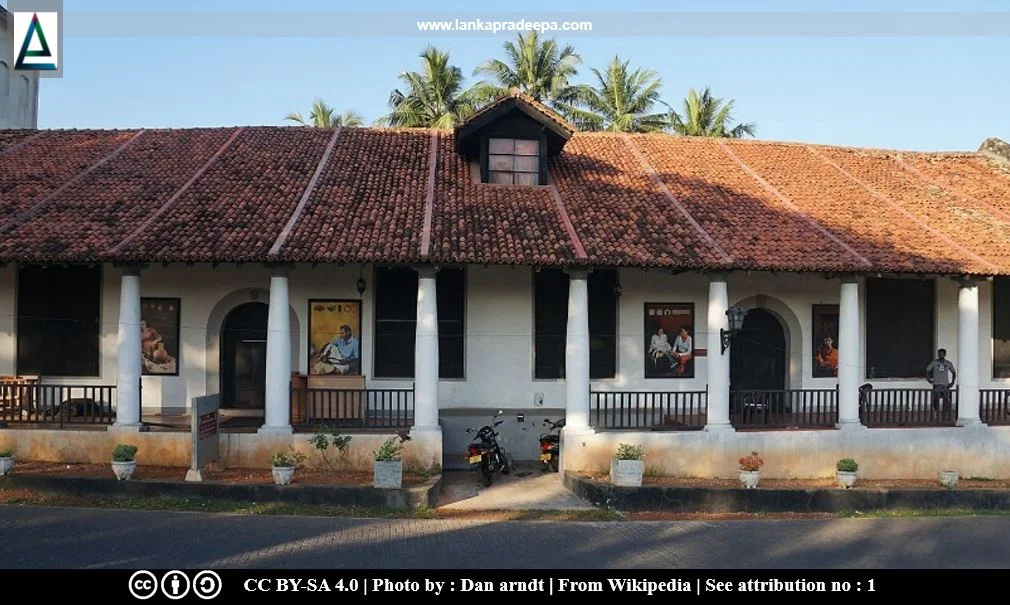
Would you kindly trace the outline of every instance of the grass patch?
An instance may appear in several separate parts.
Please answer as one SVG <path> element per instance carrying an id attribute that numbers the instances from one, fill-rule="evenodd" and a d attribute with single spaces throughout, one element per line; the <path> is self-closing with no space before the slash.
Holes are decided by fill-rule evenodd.
<path id="1" fill-rule="evenodd" d="M 622 521 L 626 519 L 624 515 L 617 511 L 601 509 L 577 509 L 559 510 L 541 509 L 519 510 L 461 510 L 443 509 L 435 512 L 436 518 L 455 519 L 476 519 L 502 521 L 525 521 L 532 520 L 555 521 L 578 521 L 591 522 L 606 521 Z"/>
<path id="2" fill-rule="evenodd" d="M 990 482 L 995 480 L 994 479 L 986 477 L 985 477 L 974 476 L 967 478 L 967 481 Z"/>
<path id="3" fill-rule="evenodd" d="M 159 496 L 155 497 L 83 497 L 27 493 L 23 490 L 0 490 L 0 505 L 105 508 L 127 510 L 202 512 L 254 515 L 347 517 L 358 518 L 391 518 L 424 519 L 436 518 L 433 508 L 404 509 L 383 507 L 355 507 L 265 502 L 261 503 L 210 499 Z"/>
<path id="4" fill-rule="evenodd" d="M 897 509 L 893 510 L 844 511 L 837 513 L 837 518 L 905 518 L 928 517 L 978 517 L 1001 516 L 1010 516 L 1010 510 L 986 509 L 975 510 L 971 509 Z"/>

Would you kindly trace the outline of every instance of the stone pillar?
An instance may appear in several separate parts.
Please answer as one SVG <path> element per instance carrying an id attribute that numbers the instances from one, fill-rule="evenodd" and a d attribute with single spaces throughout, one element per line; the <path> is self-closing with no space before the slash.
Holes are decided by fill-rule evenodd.
<path id="1" fill-rule="evenodd" d="M 722 351 L 721 331 L 729 329 L 728 317 L 726 313 L 729 307 L 727 274 L 713 274 L 710 279 L 707 319 L 708 339 L 707 374 L 708 372 L 707 417 L 706 431 L 734 431 L 730 421 L 730 400 L 729 396 L 730 380 L 730 350 Z"/>
<path id="2" fill-rule="evenodd" d="M 439 367 L 436 274 L 434 269 L 430 267 L 417 268 L 418 278 L 414 363 L 414 429 L 439 429 L 438 383 Z"/>
<path id="3" fill-rule="evenodd" d="M 960 282 L 958 290 L 958 324 L 957 355 L 958 413 L 957 426 L 984 426 L 980 420 L 979 409 L 980 404 L 979 381 L 979 292 L 977 282 L 965 280 Z"/>
<path id="4" fill-rule="evenodd" d="M 128 266 L 122 268 L 117 345 L 117 402 L 115 428 L 138 429 L 141 425 L 141 393 L 140 384 L 142 371 L 141 333 L 140 268 L 136 266 Z"/>
<path id="5" fill-rule="evenodd" d="M 838 413 L 838 428 L 845 429 L 862 427 L 859 416 L 860 352 L 860 309 L 858 279 L 854 278 L 843 278 L 840 289 L 839 321 L 838 332 Z"/>
<path id="6" fill-rule="evenodd" d="M 586 429 L 589 425 L 590 412 L 589 323 L 588 296 L 588 272 L 584 270 L 570 271 L 566 341 L 565 373 L 566 391 L 566 429 L 577 431 Z"/>
<path id="7" fill-rule="evenodd" d="M 262 434 L 291 434 L 290 413 L 291 340 L 289 301 L 288 268 L 273 268 L 270 283 L 267 337 L 265 392 L 265 423 L 258 431 Z"/>

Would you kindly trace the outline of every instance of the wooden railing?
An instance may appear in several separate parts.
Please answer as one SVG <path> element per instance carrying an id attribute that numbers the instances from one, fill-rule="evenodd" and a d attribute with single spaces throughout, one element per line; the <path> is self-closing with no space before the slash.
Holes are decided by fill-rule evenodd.
<path id="1" fill-rule="evenodd" d="M 45 385 L 20 381 L 0 381 L 0 424 L 46 424 L 59 425 L 74 424 L 109 425 L 115 421 L 116 398 L 116 387 L 108 385 Z"/>
<path id="2" fill-rule="evenodd" d="M 837 389 L 735 390 L 730 392 L 731 422 L 736 428 L 832 428 L 836 425 L 838 417 L 838 396 Z"/>
<path id="3" fill-rule="evenodd" d="M 991 425 L 1006 425 L 1010 424 L 1010 389 L 980 389 L 980 418 L 982 422 Z"/>
<path id="4" fill-rule="evenodd" d="M 408 428 L 413 425 L 414 411 L 414 393 L 412 389 L 341 389 L 319 388 L 291 388 L 291 412 L 292 424 L 296 426 L 314 426 L 323 424 L 349 428 Z"/>
<path id="5" fill-rule="evenodd" d="M 634 391 L 612 392 L 598 391 L 591 391 L 591 423 L 594 428 L 603 429 L 654 429 L 677 430 L 698 430 L 705 427 L 707 413 L 707 393 L 703 391 L 650 392 Z"/>
<path id="6" fill-rule="evenodd" d="M 860 410 L 861 423 L 870 427 L 911 427 L 954 426 L 958 418 L 958 389 L 908 388 L 875 388 L 867 391 L 861 399 Z"/>

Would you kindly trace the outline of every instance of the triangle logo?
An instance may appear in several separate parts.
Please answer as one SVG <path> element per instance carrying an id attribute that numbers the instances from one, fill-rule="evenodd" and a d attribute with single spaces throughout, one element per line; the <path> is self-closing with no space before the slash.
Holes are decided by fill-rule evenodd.
<path id="1" fill-rule="evenodd" d="M 54 58 L 41 25 L 39 21 L 38 14 L 34 13 L 25 35 L 14 69 L 55 70 L 57 69 L 55 61 L 51 62 L 37 62 L 33 61 L 26 63 L 25 58 Z M 38 44 L 41 48 L 33 50 L 30 49 L 33 38 L 37 38 Z"/>

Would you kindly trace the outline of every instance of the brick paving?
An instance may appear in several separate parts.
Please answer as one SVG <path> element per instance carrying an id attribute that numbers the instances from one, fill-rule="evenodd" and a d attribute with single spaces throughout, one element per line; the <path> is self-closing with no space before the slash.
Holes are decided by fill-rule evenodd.
<path id="1" fill-rule="evenodd" d="M 250 516 L 183 512 L 131 511 L 18 506 L 0 506 L 0 568 L 125 568 L 130 569 L 269 568 L 286 569 L 471 568 L 889 568 L 1004 567 L 1010 559 L 1010 523 L 1000 517 L 802 520 L 587 522 L 367 519 Z"/>

